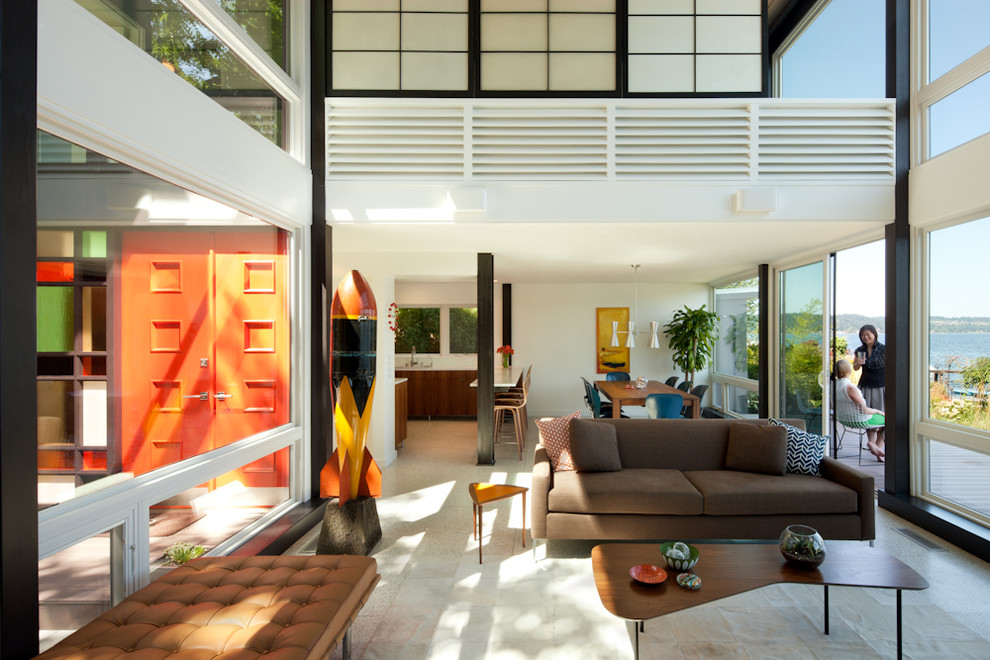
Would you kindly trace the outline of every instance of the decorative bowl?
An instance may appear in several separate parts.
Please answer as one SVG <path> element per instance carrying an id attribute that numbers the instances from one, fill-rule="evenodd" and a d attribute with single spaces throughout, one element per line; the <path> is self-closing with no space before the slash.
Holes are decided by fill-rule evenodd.
<path id="1" fill-rule="evenodd" d="M 630 568 L 629 573 L 636 581 L 648 584 L 658 584 L 664 582 L 667 577 L 666 571 L 658 566 L 650 564 L 641 564 Z"/>
<path id="2" fill-rule="evenodd" d="M 677 559 L 668 557 L 667 553 L 676 542 L 665 542 L 660 544 L 660 551 L 668 567 L 676 570 L 683 571 L 690 570 L 697 564 L 700 557 L 700 551 L 694 546 L 687 544 L 691 554 L 689 559 Z"/>
<path id="3" fill-rule="evenodd" d="M 789 564 L 800 568 L 811 569 L 816 568 L 825 561 L 826 552 L 824 540 L 815 529 L 805 525 L 796 524 L 787 526 L 780 537 L 779 544 L 781 554 Z"/>

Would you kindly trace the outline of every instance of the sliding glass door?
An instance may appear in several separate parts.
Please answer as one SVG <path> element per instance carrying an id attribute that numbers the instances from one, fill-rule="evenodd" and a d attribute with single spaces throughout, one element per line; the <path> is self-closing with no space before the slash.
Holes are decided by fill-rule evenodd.
<path id="1" fill-rule="evenodd" d="M 824 298 L 825 266 L 823 260 L 779 272 L 779 354 L 778 365 L 779 373 L 778 408 L 780 417 L 803 418 L 809 431 L 821 434 L 825 375 L 823 369 Z"/>

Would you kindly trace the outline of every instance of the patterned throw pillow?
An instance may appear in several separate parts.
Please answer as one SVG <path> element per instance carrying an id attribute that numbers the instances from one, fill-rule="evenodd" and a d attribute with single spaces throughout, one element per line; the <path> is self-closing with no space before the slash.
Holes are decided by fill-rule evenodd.
<path id="1" fill-rule="evenodd" d="M 786 454 L 786 472 L 791 473 L 819 476 L 819 466 L 823 458 L 829 437 L 804 431 L 771 418 L 768 422 L 773 425 L 784 426 L 787 435 Z"/>
<path id="2" fill-rule="evenodd" d="M 559 418 L 537 420 L 536 423 L 542 437 L 542 441 L 549 457 L 553 471 L 575 471 L 570 449 L 570 421 L 580 416 L 580 410 Z"/>

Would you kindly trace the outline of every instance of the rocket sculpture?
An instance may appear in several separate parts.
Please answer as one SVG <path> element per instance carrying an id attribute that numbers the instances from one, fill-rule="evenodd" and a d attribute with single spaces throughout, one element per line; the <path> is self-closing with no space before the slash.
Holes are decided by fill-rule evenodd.
<path id="1" fill-rule="evenodd" d="M 334 295 L 331 307 L 332 356 L 331 377 L 334 399 L 334 420 L 337 433 L 336 456 L 331 456 L 321 472 L 321 497 L 338 497 L 340 507 L 349 499 L 381 496 L 381 472 L 366 446 L 375 386 L 377 311 L 375 298 L 369 285 L 359 272 L 352 270 L 346 274 Z"/>

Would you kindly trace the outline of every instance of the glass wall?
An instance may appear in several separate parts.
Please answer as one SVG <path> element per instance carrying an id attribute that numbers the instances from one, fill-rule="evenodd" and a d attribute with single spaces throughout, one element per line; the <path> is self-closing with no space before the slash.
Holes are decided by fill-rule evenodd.
<path id="1" fill-rule="evenodd" d="M 170 70 L 201 91 L 278 146 L 285 147 L 284 117 L 285 101 L 223 41 L 178 1 L 168 0 L 75 0 L 81 5 Z M 253 40 L 257 41 L 280 67 L 285 65 L 285 24 L 280 1 L 269 3 L 221 0 L 220 5 L 235 18 Z M 252 7 L 263 4 L 263 10 Z"/>
<path id="2" fill-rule="evenodd" d="M 824 309 L 823 301 L 824 281 L 824 263 L 816 262 L 811 264 L 781 271 L 779 283 L 779 333 L 780 337 L 779 360 L 779 414 L 783 417 L 803 418 L 809 431 L 821 434 L 824 393 L 823 348 Z"/>
<path id="3" fill-rule="evenodd" d="M 37 299 L 39 505 L 43 508 L 215 449 L 290 422 L 288 233 L 232 209 L 85 150 L 81 151 L 49 134 L 39 137 Z"/>
<path id="4" fill-rule="evenodd" d="M 757 277 L 740 280 L 715 288 L 715 310 L 719 317 L 719 338 L 715 348 L 714 361 L 715 376 L 713 390 L 713 401 L 716 406 L 734 415 L 751 416 L 758 414 L 759 406 L 759 362 L 760 356 L 759 333 L 759 290 Z"/>

